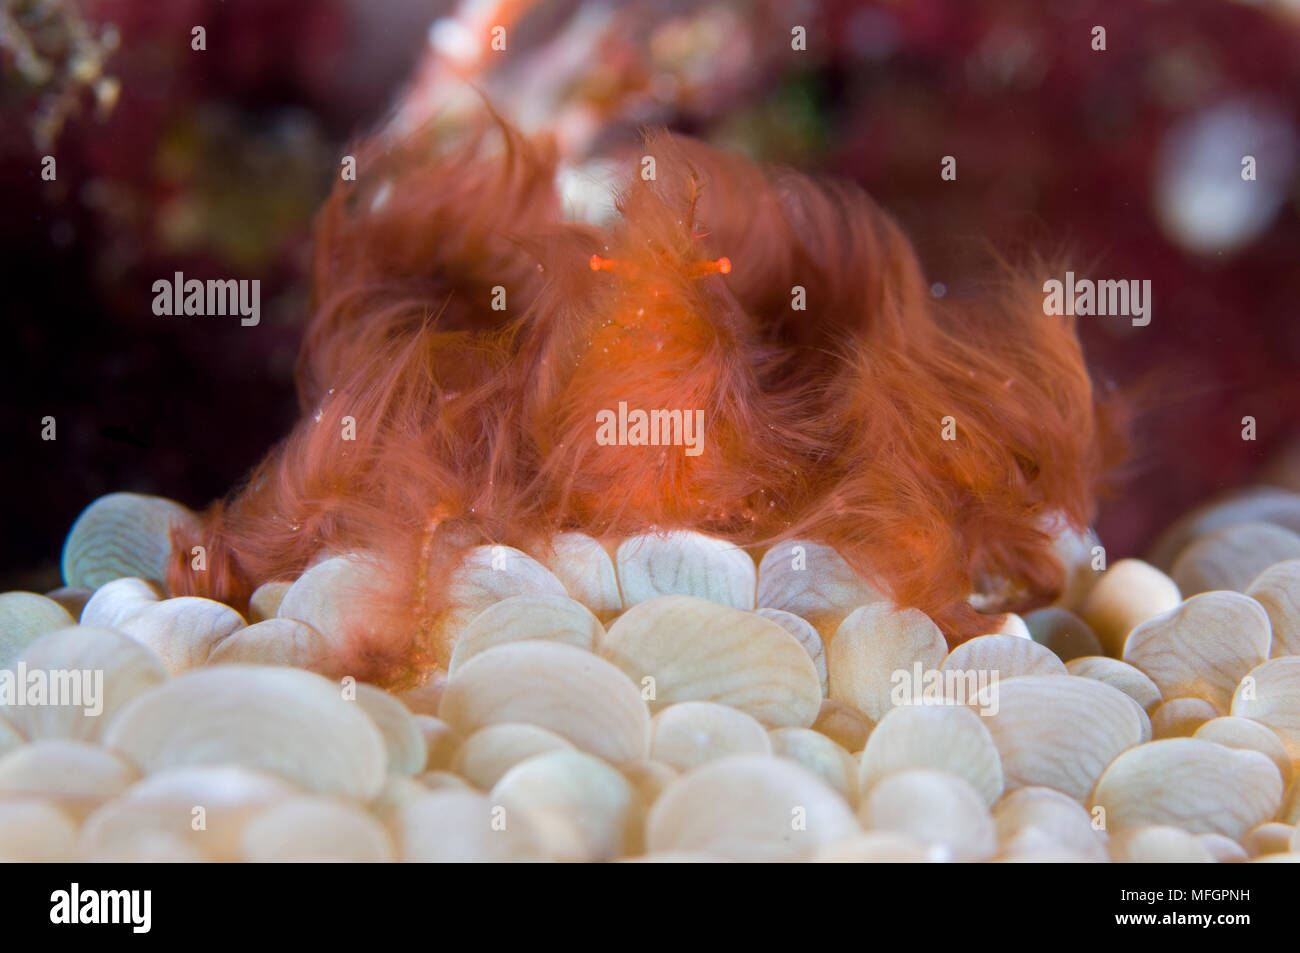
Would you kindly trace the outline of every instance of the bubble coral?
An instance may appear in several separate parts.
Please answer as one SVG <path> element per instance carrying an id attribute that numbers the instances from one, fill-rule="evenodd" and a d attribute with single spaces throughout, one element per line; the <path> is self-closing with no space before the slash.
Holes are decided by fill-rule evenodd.
<path id="1" fill-rule="evenodd" d="M 197 573 L 178 555 L 167 580 L 175 592 L 212 595 L 239 606 L 262 581 L 296 576 L 324 552 L 367 551 L 383 558 L 387 583 L 367 596 L 365 623 L 348 633 L 349 672 L 388 685 L 445 662 L 451 650 L 440 627 L 449 579 L 470 545 L 499 542 L 537 553 L 557 531 L 580 530 L 605 539 L 658 530 L 693 528 L 753 549 L 794 536 L 827 542 L 898 604 L 923 609 L 955 643 L 995 627 L 971 605 L 971 593 L 997 579 L 1004 611 L 1048 602 L 1065 580 L 1044 524 L 1056 513 L 1080 529 L 1091 519 L 1098 483 L 1123 450 L 1123 411 L 1093 390 L 1070 318 L 1045 315 L 1037 287 L 1008 280 L 982 302 L 936 300 L 901 229 L 857 187 L 772 169 L 665 132 L 648 132 L 642 152 L 656 159 L 656 178 L 629 177 L 615 222 L 603 226 L 567 221 L 554 184 L 556 156 L 545 138 L 528 139 L 496 119 L 453 141 L 432 126 L 397 141 L 380 135 L 358 150 L 358 180 L 338 183 L 322 212 L 316 238 L 313 311 L 297 369 L 304 418 L 234 495 L 207 511 L 199 537 L 175 539 L 178 554 L 206 543 L 210 571 Z M 704 453 L 690 457 L 674 447 L 597 445 L 597 414 L 624 401 L 632 407 L 703 409 L 706 422 Z M 347 416 L 355 422 L 355 439 L 343 439 Z M 615 265 L 593 269 L 593 254 Z"/>

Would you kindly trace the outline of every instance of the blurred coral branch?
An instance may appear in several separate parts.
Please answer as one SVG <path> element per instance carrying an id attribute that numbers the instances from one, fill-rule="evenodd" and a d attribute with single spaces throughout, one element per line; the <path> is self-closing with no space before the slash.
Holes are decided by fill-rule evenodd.
<path id="1" fill-rule="evenodd" d="M 83 14 L 76 0 L 5 0 L 0 7 L 0 48 L 3 52 L 6 99 L 12 86 L 17 88 L 20 96 L 35 91 L 37 98 L 31 121 L 34 144 L 40 153 L 51 150 L 70 117 L 79 114 L 88 95 L 100 120 L 109 116 L 120 95 L 120 82 L 105 72 L 106 63 L 120 45 L 120 34 L 113 24 L 95 25 Z"/>

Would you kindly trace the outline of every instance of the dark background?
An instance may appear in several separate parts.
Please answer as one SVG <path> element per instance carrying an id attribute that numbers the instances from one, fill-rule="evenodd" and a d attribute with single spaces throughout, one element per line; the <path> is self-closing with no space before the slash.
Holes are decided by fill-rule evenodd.
<path id="1" fill-rule="evenodd" d="M 1017 262 L 1036 254 L 1069 261 L 1082 276 L 1152 280 L 1153 323 L 1138 330 L 1119 319 L 1081 318 L 1081 335 L 1097 378 L 1129 388 L 1144 409 L 1131 466 L 1098 523 L 1112 558 L 1142 551 L 1161 528 L 1200 500 L 1250 482 L 1297 438 L 1300 413 L 1300 11 L 1294 3 L 991 0 L 846 3 L 665 3 L 614 18 L 568 96 L 621 119 L 660 122 L 764 159 L 856 179 L 901 219 L 944 294 L 969 293 L 992 245 Z M 14 0 L 4 31 L 0 93 L 0 303 L 8 362 L 0 378 L 7 455 L 0 518 L 0 589 L 56 587 L 61 540 L 80 510 L 98 495 L 123 489 L 169 496 L 197 508 L 228 491 L 298 416 L 291 372 L 307 303 L 311 222 L 350 139 L 376 126 L 402 92 L 424 52 L 428 25 L 452 5 L 411 0 L 64 0 L 50 4 Z M 261 279 L 262 324 L 243 329 L 236 318 L 154 317 L 151 284 L 179 269 L 188 276 Z M 539 3 L 510 32 L 513 52 L 581 31 L 579 16 L 597 4 Z M 99 42 L 111 26 L 119 40 L 97 68 L 82 36 Z M 1258 154 L 1259 182 L 1240 183 L 1240 155 Z M 790 25 L 807 25 L 808 51 L 790 51 Z M 939 181 L 942 156 L 957 157 L 958 181 Z M 39 179 L 43 154 L 57 157 L 57 181 Z M 192 26 L 206 26 L 207 51 L 190 50 Z M 41 441 L 41 417 L 56 417 L 57 441 Z M 1257 418 L 1258 440 L 1241 440 L 1242 416 Z M 1091 28 L 1106 26 L 1107 51 L 1091 50 Z M 56 134 L 40 119 L 70 110 Z"/>

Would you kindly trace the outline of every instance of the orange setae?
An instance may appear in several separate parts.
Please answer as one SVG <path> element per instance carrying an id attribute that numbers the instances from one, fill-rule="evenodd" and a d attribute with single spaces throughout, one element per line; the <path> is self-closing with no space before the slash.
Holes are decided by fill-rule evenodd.
<path id="1" fill-rule="evenodd" d="M 435 637 L 447 579 L 468 546 L 495 542 L 534 550 L 563 529 L 614 538 L 655 529 L 695 528 L 755 549 L 791 535 L 824 541 L 901 604 L 927 611 L 955 642 L 993 628 L 967 602 L 978 579 L 1006 580 L 1013 610 L 1048 600 L 1064 581 L 1041 521 L 1054 510 L 1081 528 L 1091 519 L 1098 483 L 1124 451 L 1122 408 L 1094 392 L 1070 318 L 1044 315 L 1037 286 L 1012 282 L 984 302 L 935 301 L 902 230 L 858 188 L 776 172 L 664 132 L 648 136 L 643 150 L 658 157 L 658 181 L 634 180 L 620 198 L 621 220 L 607 228 L 565 222 L 554 186 L 554 156 L 500 123 L 454 149 L 426 134 L 361 150 L 358 181 L 338 184 L 317 225 L 312 315 L 298 366 L 303 419 L 235 494 L 206 513 L 202 540 L 177 539 L 181 553 L 204 541 L 213 565 L 198 575 L 179 557 L 167 580 L 174 592 L 214 595 L 238 605 L 264 580 L 294 577 L 323 552 L 375 551 L 392 570 L 388 588 L 372 594 L 364 630 L 348 633 L 348 672 L 390 685 L 411 681 L 425 667 L 445 664 L 451 648 Z M 634 407 L 704 411 L 704 452 L 690 457 L 674 446 L 597 445 L 597 415 L 624 402 Z M 356 420 L 356 440 L 340 440 L 342 417 Z M 505 289 L 507 310 L 492 309 L 496 289 Z M 955 422 L 955 440 L 942 439 L 947 417 Z M 791 307 L 800 288 L 807 308 Z"/>

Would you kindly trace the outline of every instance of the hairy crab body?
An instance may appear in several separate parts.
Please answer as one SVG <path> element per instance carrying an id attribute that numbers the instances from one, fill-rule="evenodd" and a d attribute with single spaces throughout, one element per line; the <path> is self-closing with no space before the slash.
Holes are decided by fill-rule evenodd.
<path id="1" fill-rule="evenodd" d="M 176 592 L 208 594 L 239 604 L 263 581 L 296 576 L 323 554 L 365 550 L 384 560 L 386 584 L 371 594 L 367 625 L 349 634 L 349 670 L 377 681 L 397 682 L 450 657 L 437 620 L 448 611 L 447 584 L 468 547 L 489 542 L 536 550 L 558 533 L 576 529 L 606 539 L 660 530 L 696 529 L 755 550 L 793 536 L 826 542 L 897 604 L 924 610 L 954 642 L 994 628 L 969 602 L 979 579 L 1004 580 L 1009 610 L 1048 601 L 1064 582 L 1044 522 L 1056 513 L 1080 529 L 1091 519 L 1094 494 L 1121 441 L 1107 404 L 1095 396 L 1070 319 L 1044 315 L 1035 287 L 1012 284 L 986 302 L 936 302 L 902 231 L 857 188 L 776 172 L 665 132 L 647 137 L 643 152 L 656 157 L 657 179 L 633 178 L 619 199 L 620 218 L 606 227 L 566 222 L 555 187 L 555 160 L 546 145 L 492 122 L 460 146 L 444 146 L 430 130 L 360 152 L 358 181 L 339 183 L 318 224 L 312 317 L 298 367 L 303 420 L 236 494 L 207 513 L 200 538 L 178 540 L 180 553 L 203 541 L 216 565 L 199 575 L 178 559 L 168 581 Z M 621 407 L 701 414 L 706 438 L 694 455 L 680 446 L 597 440 L 598 427 Z M 354 421 L 353 439 L 342 439 L 343 418 Z"/>

